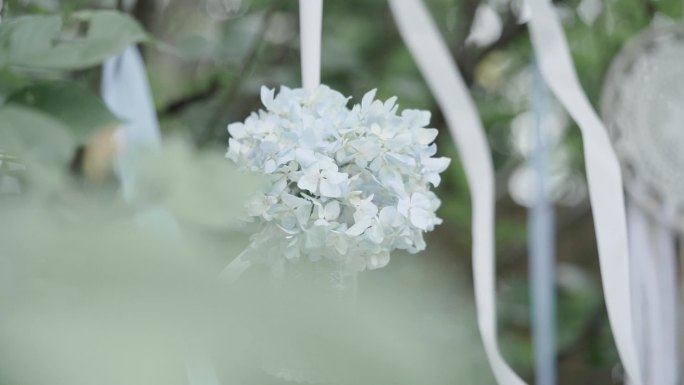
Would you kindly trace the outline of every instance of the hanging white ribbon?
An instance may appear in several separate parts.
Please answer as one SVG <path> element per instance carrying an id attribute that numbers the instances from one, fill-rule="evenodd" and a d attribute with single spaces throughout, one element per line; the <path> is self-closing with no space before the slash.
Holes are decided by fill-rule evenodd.
<path id="1" fill-rule="evenodd" d="M 188 359 L 186 359 L 186 370 L 188 381 L 190 385 L 221 385 L 215 369 L 211 361 L 211 357 L 202 349 L 198 347 L 197 351 L 190 353 Z"/>
<path id="2" fill-rule="evenodd" d="M 472 235 L 473 239 L 473 268 L 476 304 L 478 315 L 478 323 L 485 350 L 498 383 L 504 385 L 520 385 L 525 383 L 505 362 L 498 348 L 495 287 L 494 224 L 495 197 L 494 192 L 494 171 L 490 151 L 482 124 L 475 106 L 454 61 L 435 24 L 421 0 L 390 0 L 390 5 L 401 35 L 443 112 L 455 144 L 458 150 L 470 189 L 473 211 Z"/>
<path id="3" fill-rule="evenodd" d="M 322 18 L 323 0 L 299 0 L 300 24 L 301 64 L 303 88 L 311 92 L 315 90 L 320 84 Z M 232 282 L 239 278 L 245 271 L 251 267 L 251 263 L 249 260 L 249 254 L 256 251 L 259 246 L 269 239 L 257 238 L 239 255 L 224 268 L 220 275 L 220 279 L 226 282 Z"/>
<path id="4" fill-rule="evenodd" d="M 300 0 L 299 4 L 300 20 L 301 61 L 303 88 L 310 91 L 314 90 L 320 84 L 322 19 L 323 0 Z"/>
<path id="5" fill-rule="evenodd" d="M 635 203 L 628 198 L 627 213 L 630 240 L 630 253 L 632 265 L 632 293 L 635 305 L 633 313 L 639 357 L 647 385 L 676 385 L 678 376 L 677 327 L 677 269 L 675 244 L 676 240 L 675 234 L 661 223 L 651 218 Z"/>
<path id="6" fill-rule="evenodd" d="M 153 151 L 159 149 L 161 141 L 160 130 L 144 64 L 137 47 L 133 45 L 124 50 L 121 54 L 107 59 L 103 65 L 101 81 L 101 96 L 108 108 L 120 119 L 124 122 L 117 134 L 122 149 L 117 160 L 117 170 L 121 183 L 124 199 L 131 201 L 134 194 L 136 177 L 136 168 L 132 154 L 139 151 Z M 166 211 L 153 207 L 140 209 L 136 217 L 137 221 L 142 225 L 164 232 L 173 233 L 178 231 L 177 225 L 173 217 Z"/>
<path id="7" fill-rule="evenodd" d="M 125 122 L 118 133 L 123 148 L 119 157 L 119 174 L 125 199 L 130 199 L 135 192 L 136 172 L 136 165 L 132 163 L 135 159 L 130 155 L 134 152 L 158 150 L 161 144 L 160 130 L 144 64 L 137 47 L 131 46 L 119 55 L 108 59 L 103 66 L 101 90 L 103 99 L 112 112 Z M 215 385 L 219 383 L 209 356 L 199 349 L 197 353 L 192 353 L 186 363 L 189 385 Z M 163 234 L 177 235 L 179 231 L 177 223 L 171 214 L 165 210 L 157 207 L 145 207 L 139 211 L 136 219 L 143 228 L 156 230 Z"/>
<path id="8" fill-rule="evenodd" d="M 604 126 L 583 91 L 577 78 L 563 30 L 550 0 L 527 0 L 531 15 L 528 24 L 533 45 L 541 73 L 552 91 L 581 129 L 583 139 L 587 178 L 595 225 L 604 292 L 608 314 L 617 348 L 627 375 L 635 385 L 643 384 L 634 337 L 635 333 L 632 319 L 633 309 L 630 293 L 630 266 L 622 180 L 619 165 Z"/>
<path id="9" fill-rule="evenodd" d="M 161 138 L 157 117 L 143 61 L 137 47 L 133 45 L 127 48 L 120 54 L 106 60 L 103 65 L 101 85 L 101 93 L 103 99 L 112 112 L 129 124 L 122 126 L 128 142 L 147 146 L 153 148 L 158 148 Z"/>
<path id="10" fill-rule="evenodd" d="M 531 293 L 532 337 L 533 346 L 535 382 L 539 385 L 555 385 L 557 381 L 555 306 L 555 223 L 554 202 L 549 192 L 552 149 L 551 131 L 546 126 L 549 98 L 547 89 L 536 64 L 532 64 L 533 81 L 532 104 L 535 120 L 531 139 L 534 145 L 530 160 L 536 175 L 536 188 L 533 205 L 528 209 L 528 224 L 529 276 Z"/>
<path id="11" fill-rule="evenodd" d="M 124 122 L 118 133 L 120 142 L 123 147 L 122 152 L 124 154 L 133 150 L 145 149 L 157 149 L 160 144 L 160 131 L 154 106 L 149 88 L 148 81 L 143 62 L 136 46 L 130 46 L 120 54 L 106 60 L 103 65 L 101 81 L 101 94 L 102 98 L 111 111 Z M 125 197 L 129 198 L 132 193 L 135 176 L 133 169 L 124 161 L 120 161 L 119 166 L 119 175 Z"/>

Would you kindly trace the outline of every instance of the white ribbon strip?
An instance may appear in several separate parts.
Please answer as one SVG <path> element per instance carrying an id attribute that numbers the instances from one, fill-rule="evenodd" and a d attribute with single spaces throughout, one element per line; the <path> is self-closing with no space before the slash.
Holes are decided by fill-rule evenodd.
<path id="1" fill-rule="evenodd" d="M 548 188 L 550 179 L 552 140 L 545 124 L 548 120 L 549 98 L 547 87 L 542 78 L 537 65 L 532 64 L 533 80 L 532 105 L 535 119 L 532 134 L 533 151 L 530 160 L 536 175 L 534 202 L 528 211 L 528 226 L 529 276 L 531 292 L 532 335 L 534 362 L 535 384 L 540 385 L 557 385 L 555 294 L 555 222 L 554 203 Z"/>
<path id="2" fill-rule="evenodd" d="M 643 380 L 638 362 L 632 318 L 632 306 L 630 292 L 630 273 L 627 232 L 622 182 L 618 161 L 603 125 L 584 93 L 577 78 L 563 30 L 550 0 L 526 0 L 532 14 L 528 24 L 533 45 L 541 71 L 549 87 L 573 118 L 580 128 L 583 136 L 586 170 L 595 226 L 604 291 L 609 318 L 617 348 L 628 376 L 635 385 L 641 385 Z"/>
<path id="3" fill-rule="evenodd" d="M 137 47 L 133 45 L 129 47 L 120 54 L 106 60 L 103 65 L 101 81 L 101 96 L 108 108 L 124 123 L 118 132 L 120 142 L 122 147 L 117 164 L 118 172 L 121 182 L 124 199 L 130 200 L 135 192 L 136 167 L 130 155 L 136 151 L 145 150 L 156 150 L 160 148 L 161 138 L 156 112 L 143 62 Z M 140 224 L 163 232 L 174 233 L 178 231 L 177 225 L 173 217 L 166 211 L 153 207 L 141 209 L 137 216 L 137 220 Z"/>
<path id="4" fill-rule="evenodd" d="M 678 376 L 677 327 L 677 292 L 675 236 L 672 231 L 650 217 L 635 203 L 628 199 L 627 214 L 630 240 L 630 251 L 632 266 L 632 291 L 635 307 L 633 311 L 639 357 L 645 378 L 645 383 L 651 385 L 676 385 Z"/>
<path id="5" fill-rule="evenodd" d="M 300 8 L 300 22 L 301 64 L 303 88 L 309 91 L 313 91 L 320 85 L 321 50 L 322 18 L 323 0 L 300 0 L 299 4 Z M 221 279 L 226 282 L 232 282 L 239 278 L 243 272 L 247 270 L 252 264 L 247 258 L 248 251 L 257 247 L 253 243 L 223 269 L 220 275 Z"/>
<path id="6" fill-rule="evenodd" d="M 301 58 L 302 76 L 303 88 L 311 91 L 315 89 L 320 83 L 322 18 L 323 0 L 300 0 L 300 24 Z"/>
<path id="7" fill-rule="evenodd" d="M 250 268 L 252 264 L 250 260 L 253 256 L 251 253 L 259 252 L 259 249 L 265 244 L 271 240 L 270 236 L 265 236 L 258 234 L 252 238 L 251 243 L 235 258 L 226 266 L 219 276 L 220 280 L 227 283 L 231 283 L 237 280 L 246 270 Z"/>
<path id="8" fill-rule="evenodd" d="M 101 84 L 101 94 L 102 98 L 111 111 L 124 122 L 119 132 L 123 147 L 123 153 L 142 147 L 157 149 L 160 144 L 160 132 L 155 110 L 148 84 L 148 81 L 142 59 L 136 47 L 132 45 L 119 55 L 106 60 L 103 65 Z M 135 177 L 134 172 L 125 161 L 119 163 L 119 172 L 125 197 L 129 197 L 132 192 Z"/>
<path id="9" fill-rule="evenodd" d="M 103 66 L 101 89 L 103 99 L 112 112 L 125 122 L 119 132 L 123 148 L 119 158 L 119 174 L 125 199 L 130 199 L 135 192 L 136 166 L 133 162 L 135 158 L 130 156 L 135 151 L 158 150 L 161 143 L 161 134 L 144 64 L 137 47 L 131 46 L 118 56 L 108 59 Z M 155 230 L 166 235 L 177 235 L 179 231 L 177 223 L 171 214 L 162 208 L 154 207 L 145 207 L 138 212 L 136 218 L 141 227 L 150 230 Z M 198 353 L 192 353 L 186 363 L 189 385 L 218 385 L 218 381 L 215 370 L 209 357 L 199 349 Z"/>
<path id="10" fill-rule="evenodd" d="M 129 47 L 120 54 L 105 61 L 103 67 L 101 88 L 102 98 L 114 114 L 129 123 L 123 127 L 127 141 L 145 145 L 154 148 L 159 146 L 161 138 L 157 117 L 143 61 L 137 47 L 133 45 Z"/>
<path id="11" fill-rule="evenodd" d="M 250 245 L 244 250 L 225 267 L 220 274 L 219 277 L 220 280 L 227 283 L 231 283 L 237 280 L 245 271 L 251 267 L 251 262 L 245 258 L 246 253 L 253 247 Z"/>
<path id="12" fill-rule="evenodd" d="M 505 362 L 498 348 L 495 287 L 494 228 L 494 173 L 489 146 L 478 113 L 454 61 L 426 8 L 420 0 L 390 0 L 390 5 L 402 37 L 434 95 L 445 117 L 453 139 L 458 150 L 470 188 L 473 211 L 473 267 L 476 305 L 478 314 L 478 323 L 485 350 L 498 383 L 502 385 L 520 385 L 525 383 Z"/>
<path id="13" fill-rule="evenodd" d="M 210 357 L 204 350 L 198 348 L 195 352 L 191 353 L 186 361 L 186 371 L 189 385 L 221 385 Z"/>

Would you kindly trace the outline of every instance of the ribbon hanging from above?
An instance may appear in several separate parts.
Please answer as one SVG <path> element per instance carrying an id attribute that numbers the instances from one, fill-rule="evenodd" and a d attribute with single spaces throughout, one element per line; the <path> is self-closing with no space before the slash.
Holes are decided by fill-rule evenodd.
<path id="1" fill-rule="evenodd" d="M 684 222 L 681 208 L 684 204 L 684 185 L 680 178 L 672 178 L 681 172 L 684 158 L 680 156 L 682 142 L 681 122 L 684 115 L 680 107 L 684 94 L 684 72 L 681 63 L 684 47 L 681 37 L 684 31 L 681 25 L 651 26 L 629 40 L 613 60 L 605 79 L 601 97 L 601 113 L 624 171 L 631 264 L 632 294 L 634 303 L 633 314 L 640 363 L 645 385 L 675 385 L 678 379 L 677 318 L 678 299 L 676 241 L 678 234 L 684 231 Z"/>
<path id="2" fill-rule="evenodd" d="M 532 43 L 542 75 L 551 90 L 579 126 L 583 137 L 586 168 L 590 197 L 595 223 L 595 227 L 604 292 L 608 314 L 617 348 L 626 372 L 634 385 L 643 384 L 634 338 L 635 332 L 632 317 L 632 300 L 630 294 L 630 264 L 622 178 L 618 161 L 604 126 L 580 86 L 563 30 L 550 0 L 527 0 L 531 16 L 528 22 Z"/>
<path id="3" fill-rule="evenodd" d="M 320 85 L 321 59 L 321 44 L 323 0 L 299 0 L 301 59 L 301 68 L 303 88 L 312 92 Z M 260 244 L 266 242 L 267 239 L 254 240 L 243 252 L 227 265 L 221 273 L 220 277 L 223 281 L 232 282 L 238 279 L 252 264 L 249 260 L 249 255 L 257 251 Z"/>
<path id="4" fill-rule="evenodd" d="M 118 55 L 106 60 L 103 65 L 101 83 L 101 94 L 102 98 L 111 111 L 124 122 L 118 134 L 122 150 L 119 165 L 119 176 L 121 180 L 124 196 L 129 198 L 132 193 L 135 177 L 134 169 L 126 160 L 126 154 L 141 149 L 157 149 L 160 145 L 160 130 L 143 62 L 137 47 L 131 46 Z"/>
<path id="5" fill-rule="evenodd" d="M 301 64 L 303 88 L 310 91 L 314 90 L 320 83 L 321 61 L 321 48 L 322 18 L 323 0 L 300 0 L 299 4 L 300 22 L 301 60 Z"/>
<path id="6" fill-rule="evenodd" d="M 150 90 L 147 76 L 142 58 L 136 46 L 130 46 L 120 54 L 106 60 L 103 65 L 101 81 L 101 95 L 108 108 L 120 119 L 124 122 L 117 133 L 120 147 L 121 147 L 117 161 L 117 170 L 121 182 L 124 199 L 132 202 L 136 189 L 136 182 L 137 166 L 133 155 L 141 151 L 150 151 L 159 150 L 161 143 L 161 136 L 155 108 Z M 137 214 L 137 220 L 144 226 L 156 229 L 165 234 L 177 234 L 178 226 L 174 218 L 167 211 L 154 207 L 143 207 Z"/>
<path id="7" fill-rule="evenodd" d="M 112 112 L 125 122 L 118 133 L 120 142 L 123 148 L 119 155 L 118 170 L 125 199 L 131 201 L 136 190 L 137 168 L 140 166 L 135 163 L 135 154 L 140 151 L 155 151 L 161 147 L 161 136 L 157 117 L 143 61 L 136 46 L 130 46 L 120 54 L 105 61 L 102 72 L 101 94 L 103 99 Z M 180 236 L 180 230 L 175 218 L 167 211 L 161 208 L 152 206 L 139 208 L 136 218 L 140 226 L 148 230 L 154 230 L 165 236 Z M 217 385 L 218 381 L 215 370 L 208 356 L 200 350 L 191 354 L 186 362 L 189 385 Z"/>
<path id="8" fill-rule="evenodd" d="M 142 145 L 153 148 L 159 147 L 160 141 L 160 130 L 150 89 L 143 61 L 137 47 L 131 45 L 120 54 L 105 61 L 103 65 L 101 85 L 102 98 L 115 115 L 129 123 L 123 126 L 128 143 L 136 145 Z"/>
<path id="9" fill-rule="evenodd" d="M 532 338 L 533 345 L 535 384 L 540 385 L 555 385 L 557 381 L 555 307 L 556 309 L 555 290 L 555 224 L 554 203 L 548 188 L 551 166 L 551 150 L 553 145 L 550 130 L 546 129 L 549 99 L 547 89 L 536 65 L 533 63 L 533 82 L 532 103 L 535 119 L 532 137 L 533 147 L 531 161 L 535 174 L 535 190 L 533 203 L 528 212 L 528 224 L 529 276 L 531 292 Z"/>
<path id="10" fill-rule="evenodd" d="M 676 238 L 673 231 L 647 215 L 640 206 L 628 197 L 627 214 L 630 240 L 630 252 L 632 267 L 632 294 L 636 307 L 633 316 L 640 361 L 645 385 L 676 385 L 678 376 L 678 365 L 676 313 L 677 306 L 676 249 Z"/>
<path id="11" fill-rule="evenodd" d="M 475 106 L 456 66 L 428 11 L 420 0 L 390 0 L 390 5 L 402 37 L 436 99 L 444 115 L 460 157 L 470 189 L 473 211 L 472 235 L 473 239 L 473 269 L 478 323 L 487 356 L 498 383 L 502 385 L 520 385 L 525 384 L 504 360 L 499 350 L 497 336 L 496 302 L 495 289 L 494 220 L 495 199 L 494 192 L 494 171 L 490 151 L 482 124 Z"/>

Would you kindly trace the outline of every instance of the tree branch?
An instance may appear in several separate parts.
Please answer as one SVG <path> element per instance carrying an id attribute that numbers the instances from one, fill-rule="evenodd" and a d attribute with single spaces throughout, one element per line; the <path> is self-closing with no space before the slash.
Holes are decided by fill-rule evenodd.
<path id="1" fill-rule="evenodd" d="M 462 53 L 466 48 L 466 44 L 465 42 L 469 34 L 472 27 L 479 4 L 479 0 L 466 0 L 464 4 L 464 10 L 462 20 L 464 21 L 463 26 L 460 34 L 461 38 L 454 46 L 454 51 L 457 57 L 464 54 Z"/>
<path id="2" fill-rule="evenodd" d="M 156 14 L 157 6 L 157 0 L 137 0 L 135 5 L 132 11 L 133 16 L 136 18 L 145 29 L 145 30 L 149 30 L 154 20 Z"/>
<path id="3" fill-rule="evenodd" d="M 577 206 L 572 209 L 559 214 L 556 221 L 556 234 L 561 234 L 567 231 L 573 226 L 577 224 L 589 214 L 590 214 L 591 208 L 587 201 Z M 506 270 L 512 270 L 518 262 L 522 261 L 528 256 L 528 248 L 526 243 L 517 247 L 513 247 L 511 251 L 497 263 L 496 269 L 501 275 L 506 274 Z"/>
<path id="4" fill-rule="evenodd" d="M 168 103 L 161 112 L 162 115 L 173 115 L 178 113 L 187 107 L 195 103 L 207 100 L 214 96 L 220 89 L 221 84 L 217 75 L 209 84 L 205 89 L 199 91 Z"/>
<path id="5" fill-rule="evenodd" d="M 563 347 L 558 351 L 556 356 L 558 362 L 563 361 L 569 358 L 581 348 L 584 341 L 593 339 L 598 336 L 605 321 L 605 312 L 604 314 L 605 303 L 601 302 L 593 309 L 592 313 L 584 324 L 581 330 L 572 341 Z"/>
<path id="6" fill-rule="evenodd" d="M 480 47 L 468 45 L 462 50 L 456 54 L 456 61 L 463 75 L 466 84 L 470 86 L 474 80 L 474 72 L 478 65 L 487 55 L 496 50 L 503 48 L 515 40 L 526 32 L 527 28 L 526 24 L 519 24 L 516 15 L 509 9 L 500 37 L 494 42 L 488 46 L 484 47 Z"/>
<path id="7" fill-rule="evenodd" d="M 236 96 L 247 77 L 248 70 L 254 65 L 264 41 L 269 22 L 275 11 L 275 7 L 271 6 L 266 12 L 263 17 L 262 27 L 255 38 L 253 43 L 237 75 L 230 88 L 220 100 L 219 105 L 228 105 L 231 100 Z M 197 145 L 201 147 L 207 144 L 213 139 L 215 127 L 219 125 L 224 116 L 224 110 L 219 107 L 207 124 L 204 130 L 199 136 L 197 140 Z"/>
<path id="8" fill-rule="evenodd" d="M 657 8 L 653 1 L 654 0 L 644 0 L 644 7 L 649 20 L 652 20 L 655 15 L 657 12 Z"/>

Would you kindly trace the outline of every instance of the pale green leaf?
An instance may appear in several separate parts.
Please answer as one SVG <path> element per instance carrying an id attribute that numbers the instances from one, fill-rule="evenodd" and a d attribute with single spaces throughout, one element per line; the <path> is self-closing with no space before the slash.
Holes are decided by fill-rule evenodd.
<path id="1" fill-rule="evenodd" d="M 111 56 L 117 54 L 130 45 L 148 39 L 146 32 L 133 18 L 120 12 L 108 10 L 88 10 L 74 13 L 64 20 L 58 16 L 24 16 L 8 20 L 0 25 L 0 66 L 12 66 L 36 69 L 74 70 L 94 66 Z"/>
<path id="2" fill-rule="evenodd" d="M 100 99 L 86 88 L 76 83 L 58 82 L 49 82 L 30 86 L 17 91 L 8 98 L 7 103 L 21 105 L 38 110 L 58 120 L 72 132 L 74 138 L 82 142 L 88 139 L 93 131 L 118 124 L 119 120 L 111 113 Z"/>
<path id="3" fill-rule="evenodd" d="M 73 152 L 75 143 L 68 130 L 61 122 L 39 111 L 17 105 L 6 105 L 0 109 L 0 147 L 12 154 L 23 159 L 28 159 L 42 162 L 66 164 Z"/>

